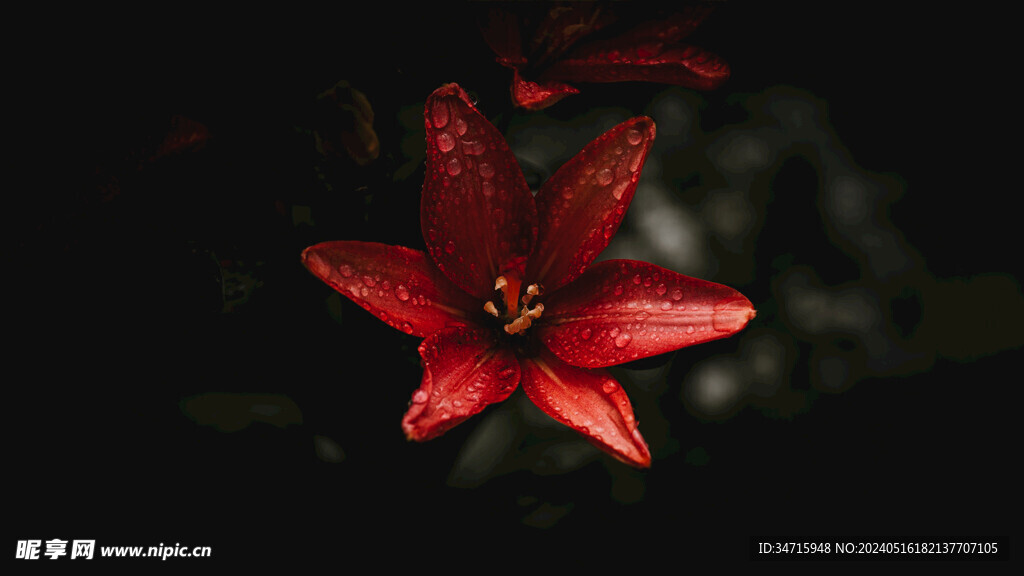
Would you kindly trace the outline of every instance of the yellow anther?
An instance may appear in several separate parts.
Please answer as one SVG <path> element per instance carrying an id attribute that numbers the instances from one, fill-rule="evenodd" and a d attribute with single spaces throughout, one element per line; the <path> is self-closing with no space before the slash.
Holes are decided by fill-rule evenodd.
<path id="1" fill-rule="evenodd" d="M 494 290 L 503 290 L 507 285 L 507 281 L 504 276 L 499 276 L 496 280 Z"/>

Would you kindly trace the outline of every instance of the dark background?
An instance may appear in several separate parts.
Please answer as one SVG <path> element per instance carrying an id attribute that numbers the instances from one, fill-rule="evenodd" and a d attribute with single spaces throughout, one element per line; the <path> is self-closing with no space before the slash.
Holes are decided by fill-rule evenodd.
<path id="1" fill-rule="evenodd" d="M 570 565 L 667 555 L 681 571 L 694 561 L 745 560 L 750 536 L 900 536 L 982 538 L 1008 534 L 1019 511 L 1019 474 L 1010 464 L 1023 305 L 1017 269 L 1018 110 L 998 15 L 894 10 L 876 2 L 788 8 L 723 3 L 693 39 L 729 61 L 733 77 L 719 91 L 700 95 L 700 131 L 713 134 L 751 120 L 750 96 L 787 86 L 810 96 L 828 112 L 823 121 L 864 170 L 887 177 L 884 216 L 920 258 L 914 274 L 873 280 L 830 234 L 820 204 L 822 179 L 811 159 L 773 165 L 754 185 L 765 194 L 757 232 L 745 246 L 754 265 L 749 279 L 733 283 L 724 263 L 714 279 L 735 285 L 760 311 L 748 329 L 785 343 L 781 393 L 800 402 L 790 411 L 768 397 L 742 402 L 725 415 L 697 414 L 679 390 L 690 366 L 714 355 L 737 355 L 739 336 L 625 368 L 622 375 L 655 457 L 651 471 L 635 471 L 593 452 L 566 459 L 550 451 L 574 438 L 535 420 L 518 393 L 506 407 L 493 407 L 513 440 L 485 472 L 467 473 L 466 449 L 484 415 L 427 444 L 406 443 L 398 424 L 420 376 L 415 339 L 394 331 L 331 291 L 301 267 L 298 255 L 307 244 L 334 239 L 370 240 L 423 248 L 418 224 L 423 100 L 442 83 L 457 82 L 478 97 L 482 111 L 506 128 L 535 114 L 509 108 L 509 71 L 497 65 L 472 22 L 477 3 L 432 7 L 363 6 L 359 11 L 221 12 L 169 8 L 164 14 L 65 13 L 25 17 L 11 82 L 15 181 L 6 188 L 4 253 L 9 405 L 8 463 L 11 539 L 96 538 L 99 545 L 207 545 L 227 565 L 263 559 L 336 562 L 382 554 L 381 561 L 452 565 L 465 555 L 532 558 L 539 545 Z M 817 363 L 822 349 L 855 358 L 863 342 L 841 330 L 807 334 L 789 316 L 780 283 L 790 269 L 812 270 L 825 286 L 860 287 L 871 293 L 905 354 L 893 366 L 849 361 L 839 389 L 824 386 Z M 317 153 L 312 133 L 329 129 L 315 97 L 343 79 L 364 93 L 374 109 L 382 156 L 367 166 Z M 591 109 L 612 105 L 638 115 L 665 86 L 591 84 L 537 117 L 572 123 Z M 201 143 L 153 158 L 174 118 L 188 118 L 207 130 Z M 661 368 L 658 383 L 631 387 L 628 371 Z"/>

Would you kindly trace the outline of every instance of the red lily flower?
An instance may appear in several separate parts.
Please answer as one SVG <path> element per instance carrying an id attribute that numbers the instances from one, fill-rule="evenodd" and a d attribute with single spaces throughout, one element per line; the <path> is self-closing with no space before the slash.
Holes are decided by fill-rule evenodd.
<path id="1" fill-rule="evenodd" d="M 582 2 L 578 3 L 538 5 L 542 13 L 520 18 L 498 7 L 491 8 L 482 29 L 485 39 L 498 56 L 497 62 L 513 70 L 512 97 L 515 105 L 532 110 L 544 109 L 578 90 L 567 82 L 607 82 L 638 81 L 657 82 L 704 90 L 714 89 L 728 79 L 730 71 L 727 63 L 716 55 L 701 48 L 679 42 L 690 35 L 710 13 L 712 7 L 704 5 L 688 5 L 673 13 L 635 26 L 616 36 L 608 36 L 604 31 L 618 20 L 613 7 L 600 3 Z M 516 5 L 516 11 L 522 13 L 538 7 Z M 586 38 L 593 34 L 604 38 Z"/>
<path id="2" fill-rule="evenodd" d="M 639 430 L 627 395 L 605 367 L 732 335 L 755 315 L 749 300 L 729 287 L 680 275 L 645 262 L 614 260 L 591 264 L 615 233 L 632 198 L 656 129 L 651 119 L 642 117 L 623 122 L 588 145 L 541 187 L 535 199 L 501 133 L 480 114 L 460 87 L 451 83 L 435 91 L 426 102 L 427 172 L 421 200 L 421 226 L 429 254 L 403 247 L 353 241 L 324 242 L 305 249 L 302 262 L 319 278 L 392 326 L 424 339 L 419 347 L 425 373 L 401 425 L 410 440 L 432 439 L 492 404 L 506 399 L 521 383 L 528 397 L 550 416 L 580 432 L 601 449 L 636 467 L 650 466 L 650 452 Z"/>

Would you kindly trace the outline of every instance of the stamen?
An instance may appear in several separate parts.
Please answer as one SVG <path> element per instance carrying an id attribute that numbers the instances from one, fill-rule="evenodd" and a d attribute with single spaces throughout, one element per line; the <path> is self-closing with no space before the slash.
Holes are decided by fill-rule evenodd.
<path id="1" fill-rule="evenodd" d="M 492 301 L 487 301 L 484 306 L 484 310 L 490 314 L 495 317 L 499 317 L 499 313 L 496 307 Z"/>
<path id="2" fill-rule="evenodd" d="M 494 290 L 500 290 L 505 291 L 503 290 L 507 285 L 507 281 L 504 276 L 499 276 L 496 280 Z"/>
<path id="3" fill-rule="evenodd" d="M 543 304 L 538 303 L 534 309 L 529 309 L 525 306 L 522 308 L 520 316 L 504 327 L 505 331 L 509 334 L 515 334 L 525 330 L 531 326 L 533 320 L 540 318 L 544 309 Z"/>
<path id="4" fill-rule="evenodd" d="M 523 296 L 521 300 L 524 305 L 528 305 L 532 298 L 537 295 L 541 293 L 541 289 L 538 284 L 530 284 L 526 290 L 527 294 Z"/>

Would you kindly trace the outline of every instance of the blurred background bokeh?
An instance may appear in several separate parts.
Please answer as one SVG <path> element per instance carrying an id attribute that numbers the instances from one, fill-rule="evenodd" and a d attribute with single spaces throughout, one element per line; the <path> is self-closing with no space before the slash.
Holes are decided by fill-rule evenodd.
<path id="1" fill-rule="evenodd" d="M 519 542 L 614 544 L 624 538 L 667 537 L 678 559 L 744 559 L 750 535 L 1003 534 L 1010 530 L 1020 476 L 1010 464 L 1024 309 L 1019 276 L 1015 103 L 1009 101 L 997 33 L 980 37 L 950 15 L 850 2 L 807 9 L 722 1 L 692 39 L 728 60 L 733 77 L 712 93 L 648 83 L 580 84 L 581 92 L 537 113 L 511 108 L 510 71 L 498 65 L 474 23 L 480 3 L 278 14 L 177 11 L 121 19 L 112 14 L 60 14 L 39 29 L 15 72 L 18 174 L 6 193 L 7 377 L 13 415 L 6 468 L 16 483 L 15 538 L 97 538 L 108 544 L 207 543 L 226 561 L 248 562 L 258 552 L 281 558 L 350 558 L 365 555 L 368 541 L 403 547 L 426 540 L 489 538 L 497 557 Z M 390 328 L 316 280 L 298 262 L 301 249 L 318 241 L 355 239 L 423 248 L 418 212 L 424 168 L 423 101 L 444 82 L 459 82 L 505 135 L 534 188 L 594 137 L 624 119 L 643 114 L 656 120 L 657 137 L 626 220 L 602 258 L 634 258 L 733 286 L 752 299 L 759 316 L 735 337 L 612 369 L 629 394 L 654 458 L 650 471 L 636 471 L 614 461 L 534 408 L 521 392 L 428 444 L 407 443 L 398 424 L 421 375 L 416 339 Z M 587 564 L 587 548 L 573 547 L 573 563 Z"/>

